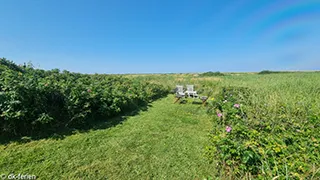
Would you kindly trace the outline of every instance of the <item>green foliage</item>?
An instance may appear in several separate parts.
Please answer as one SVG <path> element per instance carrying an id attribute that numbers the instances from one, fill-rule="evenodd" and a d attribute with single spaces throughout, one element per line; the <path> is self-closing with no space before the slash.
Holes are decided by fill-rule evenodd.
<path id="1" fill-rule="evenodd" d="M 243 178 L 248 173 L 254 177 L 261 179 L 265 177 L 287 177 L 291 179 L 306 179 L 318 176 L 315 167 L 319 167 L 320 154 L 319 149 L 320 115 L 319 111 L 309 106 L 305 106 L 301 105 L 295 110 L 287 104 L 281 102 L 270 107 L 266 102 L 257 102 L 257 96 L 262 92 L 246 88 L 232 87 L 230 88 L 224 88 L 214 101 L 209 102 L 209 112 L 215 118 L 214 128 L 210 136 L 210 144 L 206 149 L 206 156 L 211 160 L 218 160 L 218 166 L 221 172 L 226 176 L 230 175 L 235 178 Z"/>
<path id="2" fill-rule="evenodd" d="M 92 93 L 80 98 L 75 94 L 86 93 L 89 88 L 93 92 L 100 90 L 95 86 L 101 83 L 103 88 L 94 97 L 104 98 L 103 102 L 113 103 L 113 99 L 107 99 L 108 95 L 118 95 L 107 87 L 119 79 L 137 85 L 131 91 L 144 93 L 145 88 L 138 85 L 156 86 L 163 85 L 169 90 L 179 84 L 194 84 L 197 90 L 208 97 L 208 112 L 198 104 L 173 104 L 175 96 L 170 96 L 153 103 L 151 108 L 147 111 L 126 119 L 121 125 L 106 129 L 112 121 L 108 118 L 99 131 L 90 131 L 86 133 L 80 133 L 62 138 L 28 142 L 30 138 L 23 138 L 24 144 L 14 142 L 7 145 L 0 145 L 0 169 L 5 169 L 4 173 L 27 171 L 31 170 L 41 177 L 49 174 L 51 178 L 58 177 L 72 179 L 77 179 L 84 177 L 102 179 L 106 173 L 110 179 L 128 178 L 135 179 L 198 179 L 202 177 L 209 179 L 319 179 L 320 175 L 319 153 L 320 89 L 319 73 L 310 72 L 282 73 L 269 74 L 265 76 L 245 73 L 230 74 L 219 77 L 200 77 L 196 74 L 170 74 L 136 75 L 112 76 L 83 75 L 65 71 L 59 72 L 38 70 L 34 70 L 43 85 L 50 81 L 46 87 L 57 93 L 53 97 L 67 96 L 73 99 L 62 98 L 63 102 L 67 101 L 72 114 L 79 114 L 78 107 L 87 106 L 85 99 L 91 99 L 89 108 L 85 107 L 87 118 L 92 114 L 92 104 L 98 102 L 94 109 L 101 109 L 101 113 L 112 112 L 116 115 L 115 111 L 104 111 L 109 105 L 104 108 L 100 108 L 98 98 L 92 98 Z M 39 126 L 54 125 L 60 121 L 53 122 L 52 115 L 39 112 L 35 125 Z M 205 134 L 211 130 L 210 142 L 207 146 L 206 155 L 212 163 L 208 165 L 201 156 L 201 147 L 205 146 L 207 142 Z M 74 127 L 77 122 L 82 126 L 82 117 L 76 117 L 67 126 Z M 18 106 L 18 102 L 10 101 L 13 106 Z M 63 120 L 61 125 L 65 127 L 68 121 Z M 66 158 L 70 166 L 66 167 Z M 219 119 L 217 113 L 223 114 Z M 72 87 L 80 88 L 80 92 Z M 125 108 L 133 108 L 134 104 Z M 106 76 L 111 80 L 105 81 Z M 5 97 L 0 94 L 0 99 Z M 239 108 L 234 106 L 239 103 Z"/>
<path id="3" fill-rule="evenodd" d="M 283 73 L 288 73 L 290 72 L 282 71 L 272 71 L 268 70 L 265 70 L 261 71 L 257 74 L 270 74 Z"/>
<path id="4" fill-rule="evenodd" d="M 25 66 L 17 66 L 14 62 L 10 61 L 5 58 L 0 58 L 0 73 L 4 71 L 5 70 L 9 69 L 11 70 L 20 72 L 24 72 L 24 70 Z"/>
<path id="5" fill-rule="evenodd" d="M 19 136 L 28 135 L 35 135 L 43 133 L 51 133 L 62 127 L 78 127 L 85 126 L 89 122 L 99 118 L 104 118 L 114 116 L 122 112 L 136 108 L 169 93 L 163 86 L 143 81 L 130 80 L 121 76 L 109 75 L 88 75 L 73 73 L 66 71 L 61 72 L 57 69 L 49 71 L 39 70 L 35 70 L 31 66 L 21 69 L 13 63 L 2 59 L 7 68 L 0 73 L 0 123 L 1 135 Z"/>
<path id="6" fill-rule="evenodd" d="M 209 71 L 210 72 L 206 72 L 199 75 L 202 77 L 209 76 L 209 77 L 212 76 L 224 76 L 224 74 L 218 71 L 217 72 L 213 72 Z"/>

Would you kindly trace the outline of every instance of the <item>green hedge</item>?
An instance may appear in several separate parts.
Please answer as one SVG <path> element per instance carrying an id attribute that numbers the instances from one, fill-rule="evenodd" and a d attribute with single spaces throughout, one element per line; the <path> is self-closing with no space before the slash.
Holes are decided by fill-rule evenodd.
<path id="1" fill-rule="evenodd" d="M 35 135 L 52 132 L 64 127 L 82 127 L 95 120 L 114 116 L 122 112 L 136 109 L 140 106 L 145 104 L 168 93 L 167 89 L 160 85 L 153 84 L 143 81 L 130 80 L 121 76 L 111 75 L 87 75 L 65 71 L 61 72 L 57 69 L 49 71 L 39 70 L 34 69 L 30 66 L 26 67 L 20 67 L 5 59 L 0 59 L 2 69 L 0 72 L 0 134 L 12 136 Z"/>

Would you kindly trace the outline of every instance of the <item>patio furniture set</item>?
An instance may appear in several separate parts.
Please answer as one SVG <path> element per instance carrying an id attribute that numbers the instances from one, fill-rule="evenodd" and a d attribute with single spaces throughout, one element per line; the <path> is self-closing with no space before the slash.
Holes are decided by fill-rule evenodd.
<path id="1" fill-rule="evenodd" d="M 176 94 L 176 99 L 174 103 L 175 103 L 182 99 L 183 98 L 189 97 L 190 98 L 198 98 L 202 100 L 202 101 L 203 106 L 206 102 L 208 98 L 207 96 L 200 96 L 196 93 L 198 92 L 194 90 L 194 85 L 186 85 L 187 89 L 188 90 L 184 91 L 184 87 L 181 85 L 176 85 L 176 90 L 175 88 Z"/>

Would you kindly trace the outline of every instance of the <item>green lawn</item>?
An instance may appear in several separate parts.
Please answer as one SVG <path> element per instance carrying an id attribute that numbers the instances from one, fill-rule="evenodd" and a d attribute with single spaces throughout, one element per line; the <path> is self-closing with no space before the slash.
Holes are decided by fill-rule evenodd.
<path id="1" fill-rule="evenodd" d="M 190 102 L 186 104 L 173 104 L 174 97 L 171 95 L 166 98 L 153 102 L 147 111 L 142 111 L 137 115 L 128 117 L 123 123 L 110 128 L 97 130 L 92 130 L 88 132 L 71 135 L 59 140 L 49 139 L 39 140 L 21 144 L 15 143 L 11 143 L 7 145 L 0 145 L 0 173 L 33 174 L 42 179 L 91 179 L 95 178 L 102 179 L 201 179 L 216 174 L 214 165 L 209 165 L 203 155 L 204 148 L 209 140 L 207 136 L 212 128 L 212 120 L 206 113 L 206 109 L 199 104 L 193 104 Z"/>

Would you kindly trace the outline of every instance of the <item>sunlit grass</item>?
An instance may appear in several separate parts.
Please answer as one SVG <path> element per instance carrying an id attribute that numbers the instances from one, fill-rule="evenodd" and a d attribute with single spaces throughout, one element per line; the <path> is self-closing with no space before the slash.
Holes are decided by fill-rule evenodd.
<path id="1" fill-rule="evenodd" d="M 121 124 L 113 128 L 93 131 L 68 136 L 60 140 L 54 140 L 50 139 L 35 141 L 23 144 L 14 143 L 0 146 L 0 165 L 1 173 L 27 173 L 36 175 L 41 179 L 71 179 L 84 178 L 93 179 L 95 178 L 102 179 L 106 178 L 111 179 L 201 179 L 215 174 L 215 168 L 207 163 L 203 156 L 203 150 L 208 140 L 207 135 L 211 128 L 212 123 L 206 113 L 204 108 L 199 105 L 193 104 L 173 104 L 173 96 L 168 97 L 153 103 L 149 110 L 129 118 Z"/>
<path id="2" fill-rule="evenodd" d="M 65 179 L 92 178 L 125 179 L 202 179 L 206 177 L 213 177 L 224 178 L 217 172 L 215 163 L 209 165 L 203 155 L 204 149 L 209 140 L 207 135 L 213 128 L 214 122 L 212 117 L 206 114 L 206 109 L 198 104 L 192 104 L 192 100 L 184 104 L 173 104 L 175 96 L 171 95 L 152 104 L 148 111 L 142 112 L 138 115 L 130 117 L 121 124 L 111 128 L 92 131 L 71 135 L 59 140 L 45 139 L 22 144 L 14 143 L 6 145 L 0 145 L 0 173 L 23 172 L 36 175 L 42 179 Z M 199 77 L 195 74 L 134 75 L 125 75 L 126 77 L 155 82 L 165 85 L 168 89 L 174 89 L 177 84 L 182 85 L 193 84 L 200 95 L 206 95 L 210 98 L 214 97 L 220 92 L 222 87 L 232 86 L 237 87 L 249 87 L 254 93 L 250 94 L 246 108 L 248 119 L 253 122 L 258 119 L 262 119 L 274 125 L 279 125 L 289 119 L 291 122 L 303 124 L 310 112 L 320 116 L 320 74 L 312 72 L 296 72 L 298 73 L 273 74 L 261 75 L 249 73 L 227 74 L 222 77 Z M 279 108 L 285 104 L 284 110 L 279 113 Z M 313 137 L 320 139 L 319 133 L 315 133 Z M 273 175 L 266 172 L 270 179 Z M 284 120 L 279 121 L 279 115 Z M 315 166 L 315 171 L 320 168 Z"/>

